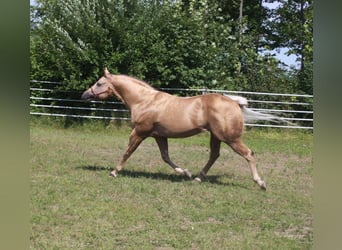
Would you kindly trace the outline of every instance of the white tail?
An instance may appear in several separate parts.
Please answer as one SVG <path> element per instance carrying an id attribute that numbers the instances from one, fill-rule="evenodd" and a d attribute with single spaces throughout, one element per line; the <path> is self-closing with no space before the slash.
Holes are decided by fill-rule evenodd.
<path id="1" fill-rule="evenodd" d="M 269 121 L 278 123 L 280 122 L 284 122 L 289 124 L 290 122 L 281 117 L 265 113 L 254 111 L 253 109 L 246 107 L 248 106 L 248 102 L 246 98 L 240 96 L 224 95 L 239 103 L 240 106 L 242 110 L 245 122 L 249 122 L 264 121 Z"/>

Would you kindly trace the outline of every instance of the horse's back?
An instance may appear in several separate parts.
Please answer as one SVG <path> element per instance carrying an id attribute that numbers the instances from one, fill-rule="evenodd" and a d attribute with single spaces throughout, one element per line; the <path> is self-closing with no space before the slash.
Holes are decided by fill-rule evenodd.
<path id="1" fill-rule="evenodd" d="M 188 98 L 188 104 L 185 106 L 189 107 L 182 110 L 187 116 L 191 117 L 194 122 L 211 131 L 216 130 L 226 134 L 241 134 L 243 127 L 244 120 L 242 111 L 238 102 L 228 97 L 219 94 L 213 93 L 201 95 Z"/>
<path id="2" fill-rule="evenodd" d="M 193 135 L 205 130 L 211 130 L 218 138 L 222 140 L 228 136 L 241 135 L 243 124 L 243 119 L 241 110 L 237 102 L 229 98 L 219 94 L 214 93 L 189 97 L 178 97 L 162 92 L 158 92 L 150 100 L 133 112 L 133 117 L 136 124 L 147 124 L 145 128 L 151 128 L 151 136 L 174 137 L 184 137 Z"/>
<path id="3" fill-rule="evenodd" d="M 231 98 L 219 94 L 213 93 L 208 94 L 189 97 L 179 97 L 171 96 L 173 97 L 168 105 L 173 112 L 171 113 L 181 116 L 183 115 L 191 117 L 195 120 L 202 121 L 201 124 L 210 122 L 210 120 L 224 120 L 227 122 L 232 119 L 235 120 L 239 120 L 243 119 L 241 109 L 237 101 L 231 99 Z"/>
<path id="4" fill-rule="evenodd" d="M 221 114 L 221 116 L 230 115 L 239 116 L 243 113 L 241 113 L 241 109 L 238 103 L 230 98 L 219 94 L 211 93 L 213 94 L 208 94 L 200 96 L 202 100 L 203 106 L 209 111 L 213 112 L 217 112 Z"/>

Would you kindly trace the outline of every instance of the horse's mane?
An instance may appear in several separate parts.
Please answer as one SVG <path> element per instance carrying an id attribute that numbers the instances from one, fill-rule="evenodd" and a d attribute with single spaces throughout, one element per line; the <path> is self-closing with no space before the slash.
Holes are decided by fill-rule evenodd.
<path id="1" fill-rule="evenodd" d="M 125 75 L 119 75 L 122 77 L 126 77 L 133 81 L 135 83 L 146 88 L 155 90 L 152 86 L 145 82 L 133 77 Z"/>

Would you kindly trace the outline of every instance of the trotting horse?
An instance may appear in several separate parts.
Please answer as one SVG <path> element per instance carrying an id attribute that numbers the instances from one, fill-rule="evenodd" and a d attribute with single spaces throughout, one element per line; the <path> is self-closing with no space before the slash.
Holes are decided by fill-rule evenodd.
<path id="1" fill-rule="evenodd" d="M 104 74 L 98 81 L 82 94 L 82 99 L 90 100 L 93 99 L 105 99 L 114 95 L 121 100 L 130 111 L 131 117 L 132 130 L 130 135 L 128 147 L 116 167 L 110 174 L 110 176 L 116 177 L 131 154 L 135 151 L 142 141 L 148 137 L 153 137 L 156 141 L 160 151 L 162 159 L 178 173 L 185 175 L 191 178 L 191 174 L 189 170 L 181 168 L 171 161 L 168 151 L 168 138 L 180 138 L 192 136 L 203 131 L 210 131 L 210 156 L 208 161 L 195 180 L 200 182 L 207 174 L 209 170 L 219 156 L 221 142 L 225 142 L 237 153 L 247 160 L 252 173 L 253 179 L 262 189 L 266 190 L 266 184 L 260 177 L 256 168 L 256 163 L 253 152 L 242 142 L 241 137 L 244 126 L 244 116 L 253 119 L 268 119 L 272 117 L 252 111 L 246 107 L 247 102 L 245 98 L 236 96 L 230 97 L 214 93 L 190 97 L 178 97 L 155 89 L 146 83 L 137 79 L 128 76 L 111 74 L 106 68 Z"/>

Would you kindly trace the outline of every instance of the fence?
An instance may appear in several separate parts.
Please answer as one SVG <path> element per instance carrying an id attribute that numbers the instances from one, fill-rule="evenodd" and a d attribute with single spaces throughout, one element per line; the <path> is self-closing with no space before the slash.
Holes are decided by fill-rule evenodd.
<path id="1" fill-rule="evenodd" d="M 116 99 L 112 99 L 105 101 L 84 101 L 80 99 L 82 91 L 72 90 L 63 90 L 63 83 L 57 82 L 30 80 L 30 115 L 49 116 L 64 117 L 72 119 L 96 119 L 119 120 L 130 120 L 129 112 L 121 102 Z M 252 110 L 278 115 L 292 124 L 272 124 L 267 122 L 251 123 L 247 123 L 246 126 L 282 128 L 305 129 L 313 129 L 313 95 L 290 94 L 237 91 L 215 90 L 203 88 L 201 89 L 188 89 L 166 88 L 161 88 L 160 90 L 173 94 L 184 96 L 188 96 L 206 93 L 218 93 L 232 95 L 240 95 L 248 98 L 249 106 Z"/>

